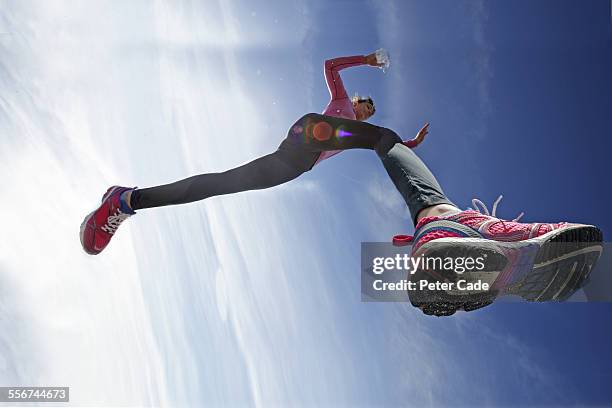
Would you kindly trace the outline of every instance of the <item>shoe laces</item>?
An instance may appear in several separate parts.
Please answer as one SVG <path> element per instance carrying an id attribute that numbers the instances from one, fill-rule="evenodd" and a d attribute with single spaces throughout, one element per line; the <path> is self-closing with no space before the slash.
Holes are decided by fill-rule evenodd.
<path id="1" fill-rule="evenodd" d="M 497 218 L 496 213 L 497 207 L 499 203 L 503 197 L 503 195 L 499 195 L 497 199 L 494 201 L 491 214 L 485 204 L 480 200 L 476 198 L 472 198 L 472 206 L 475 208 L 468 207 L 469 210 L 473 210 L 482 214 L 493 217 Z M 525 212 L 521 212 L 518 216 L 511 220 L 510 222 L 518 222 L 523 216 Z M 505 225 L 505 220 L 498 218 L 502 224 L 505 230 L 507 230 L 506 223 Z"/>
<path id="2" fill-rule="evenodd" d="M 496 214 L 497 207 L 499 203 L 503 197 L 503 195 L 499 195 L 497 199 L 494 201 L 491 213 L 489 211 L 486 205 L 480 200 L 476 198 L 472 198 L 472 206 L 475 208 L 468 207 L 468 210 L 472 210 L 485 215 L 497 218 Z M 414 241 L 414 236 L 401 234 L 402 235 L 395 235 L 392 240 L 393 246 L 402 246 L 407 245 Z M 519 215 L 509 222 L 518 222 L 523 216 L 525 212 L 521 212 Z M 505 230 L 507 231 L 506 221 L 498 218 L 498 219 L 502 224 Z"/>
<path id="3" fill-rule="evenodd" d="M 112 235 L 114 234 L 122 222 L 130 216 L 130 214 L 122 213 L 118 207 L 114 215 L 110 215 L 107 219 L 106 223 L 101 229 Z"/>

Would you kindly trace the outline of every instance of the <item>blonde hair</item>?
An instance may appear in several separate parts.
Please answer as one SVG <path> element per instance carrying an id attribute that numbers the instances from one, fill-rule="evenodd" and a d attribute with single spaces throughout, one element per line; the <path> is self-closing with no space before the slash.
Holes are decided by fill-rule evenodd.
<path id="1" fill-rule="evenodd" d="M 363 102 L 367 102 L 371 104 L 373 109 L 372 114 L 372 115 L 376 112 L 376 108 L 373 100 L 371 96 L 360 96 L 359 94 L 355 93 L 353 97 L 351 98 L 351 102 L 354 104 L 362 103 Z"/>

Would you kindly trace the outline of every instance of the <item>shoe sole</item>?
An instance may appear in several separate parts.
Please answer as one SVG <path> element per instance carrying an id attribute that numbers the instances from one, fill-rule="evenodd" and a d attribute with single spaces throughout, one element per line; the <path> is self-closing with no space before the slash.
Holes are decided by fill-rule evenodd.
<path id="1" fill-rule="evenodd" d="M 84 235 L 85 231 L 88 226 L 88 222 L 93 215 L 100 209 L 102 205 L 108 197 L 112 195 L 116 190 L 123 187 L 118 186 L 114 186 L 110 188 L 106 192 L 102 197 L 100 206 L 86 216 L 80 226 L 79 236 L 81 244 L 83 248 L 86 253 L 91 255 L 95 255 L 99 254 L 102 250 L 97 252 L 93 251 L 89 251 L 86 246 L 84 241 L 85 239 Z M 95 225 L 91 227 L 95 229 Z M 94 246 L 92 242 L 92 247 Z"/>
<path id="2" fill-rule="evenodd" d="M 490 290 L 472 291 L 409 291 L 412 304 L 422 309 L 424 313 L 440 316 L 452 315 L 458 310 L 470 311 L 487 306 L 500 296 L 509 295 L 519 296 L 528 301 L 565 301 L 587 282 L 591 272 L 602 252 L 603 234 L 597 227 L 586 225 L 573 225 L 562 229 L 555 230 L 536 238 L 517 242 L 505 242 L 474 238 L 443 238 L 424 244 L 413 256 L 452 258 L 484 256 L 485 260 L 485 270 L 460 274 L 440 269 L 419 270 L 409 278 L 412 282 L 424 279 L 429 281 L 454 282 L 460 279 L 473 283 L 478 281 L 490 284 Z"/>

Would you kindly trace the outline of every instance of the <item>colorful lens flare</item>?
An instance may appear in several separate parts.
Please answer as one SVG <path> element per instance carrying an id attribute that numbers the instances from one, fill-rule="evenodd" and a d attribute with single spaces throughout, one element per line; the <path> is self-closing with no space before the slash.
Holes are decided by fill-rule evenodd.
<path id="1" fill-rule="evenodd" d="M 318 123 L 313 127 L 313 136 L 316 140 L 320 141 L 324 141 L 329 139 L 333 133 L 333 129 L 331 125 L 326 122 L 323 121 Z"/>
<path id="2" fill-rule="evenodd" d="M 352 136 L 352 133 L 345 130 L 340 127 L 336 130 L 335 135 L 336 133 L 336 137 L 343 137 Z"/>

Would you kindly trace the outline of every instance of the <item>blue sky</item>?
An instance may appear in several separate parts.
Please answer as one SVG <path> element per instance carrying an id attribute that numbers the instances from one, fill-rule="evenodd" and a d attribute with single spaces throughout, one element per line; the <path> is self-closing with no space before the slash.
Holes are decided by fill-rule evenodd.
<path id="1" fill-rule="evenodd" d="M 428 318 L 409 305 L 360 302 L 359 250 L 361 241 L 381 241 L 413 229 L 405 206 L 372 151 L 352 151 L 338 155 L 291 183 L 270 190 L 240 194 L 177 207 L 142 211 L 122 228 L 104 254 L 94 258 L 81 253 L 76 228 L 109 185 L 116 183 L 146 187 L 199 173 L 230 168 L 276 149 L 292 121 L 307 111 L 321 112 L 329 100 L 321 68 L 327 57 L 368 53 L 382 46 L 391 51 L 392 67 L 387 73 L 365 66 L 341 72 L 349 93 L 372 94 L 378 109 L 371 121 L 411 138 L 424 122 L 431 121 L 431 134 L 417 151 L 438 178 L 448 196 L 464 209 L 475 196 L 488 203 L 505 194 L 497 213 L 507 219 L 525 210 L 525 221 L 575 221 L 597 224 L 607 236 L 612 227 L 607 208 L 612 95 L 612 37 L 610 5 L 607 1 L 491 1 L 221 2 L 184 0 L 173 2 L 12 2 L 0 12 L 0 169 L 11 176 L 0 191 L 2 213 L 7 214 L 0 258 L 0 385 L 65 384 L 72 387 L 71 398 L 78 405 L 344 406 L 611 405 L 612 397 L 605 382 L 611 375 L 610 303 L 529 304 L 504 303 L 445 319 Z"/>

